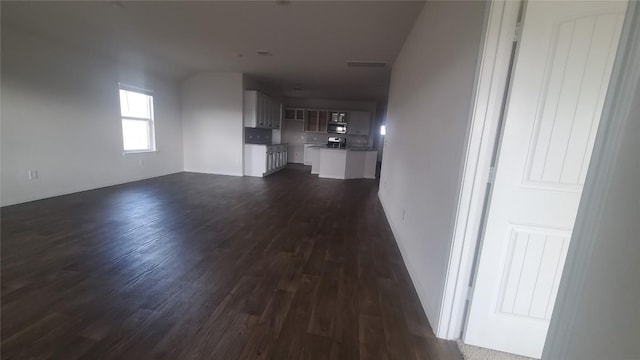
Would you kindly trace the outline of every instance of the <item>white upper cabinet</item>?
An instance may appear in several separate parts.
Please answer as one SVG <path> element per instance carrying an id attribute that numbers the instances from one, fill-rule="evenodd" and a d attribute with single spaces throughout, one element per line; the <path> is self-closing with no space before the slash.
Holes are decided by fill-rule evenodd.
<path id="1" fill-rule="evenodd" d="M 270 99 L 268 107 L 269 114 L 267 124 L 267 128 L 278 129 L 280 126 L 281 108 L 281 104 L 277 102 Z"/>
<path id="2" fill-rule="evenodd" d="M 370 112 L 364 111 L 351 111 L 347 120 L 347 134 L 358 135 L 369 135 L 371 122 L 371 116 Z"/>
<path id="3" fill-rule="evenodd" d="M 258 93 L 255 91 L 245 91 L 244 94 L 243 106 L 243 110 L 244 126 L 254 128 L 258 127 L 258 118 L 262 116 L 258 109 L 259 105 Z"/>
<path id="4" fill-rule="evenodd" d="M 281 104 L 266 95 L 254 90 L 248 90 L 244 92 L 244 108 L 243 110 L 244 126 L 254 128 L 279 129 L 280 127 Z"/>
<path id="5" fill-rule="evenodd" d="M 258 92 L 256 92 L 257 102 L 258 106 L 257 107 L 257 127 L 267 127 L 267 123 L 268 119 L 267 120 L 268 113 L 267 109 L 268 103 L 266 97 L 262 94 Z"/>

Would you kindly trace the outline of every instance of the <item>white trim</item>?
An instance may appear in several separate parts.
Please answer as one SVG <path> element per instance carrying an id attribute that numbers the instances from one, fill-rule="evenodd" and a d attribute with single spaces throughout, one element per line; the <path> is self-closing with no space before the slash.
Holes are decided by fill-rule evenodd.
<path id="1" fill-rule="evenodd" d="M 122 116 L 120 117 L 124 120 L 144 121 L 146 121 L 148 122 L 153 120 L 150 118 L 144 118 L 129 116 Z"/>
<path id="2" fill-rule="evenodd" d="M 218 172 L 203 170 L 185 169 L 184 172 L 193 173 L 203 174 L 214 175 L 228 176 L 243 177 L 244 175 L 243 173 L 231 172 Z"/>
<path id="3" fill-rule="evenodd" d="M 464 313 L 472 270 L 474 256 L 481 226 L 481 219 L 485 201 L 485 195 L 489 178 L 491 161 L 507 84 L 514 39 L 521 3 L 520 1 L 498 0 L 491 2 L 488 10 L 484 34 L 483 45 L 480 51 L 477 80 L 475 88 L 474 101 L 468 133 L 468 138 L 452 242 L 439 320 L 435 328 L 436 337 L 448 339 L 458 339 L 463 329 Z"/>
<path id="4" fill-rule="evenodd" d="M 542 358 L 547 359 L 567 359 L 566 348 L 568 337 L 572 334 L 577 313 L 569 299 L 575 298 L 581 294 L 585 281 L 586 271 L 597 240 L 599 224 L 604 210 L 604 199 L 607 193 L 619 150 L 619 146 L 627 121 L 637 121 L 637 119 L 629 119 L 629 114 L 633 105 L 634 97 L 640 89 L 638 82 L 640 78 L 640 4 L 635 1 L 629 1 L 625 20 L 609 87 L 596 137 L 592 158 L 590 163 L 566 261 Z M 558 311 L 563 311 L 560 317 Z"/>
<path id="5" fill-rule="evenodd" d="M 152 153 L 156 153 L 159 151 L 157 150 L 126 150 L 128 151 L 123 151 L 123 156 L 133 154 L 139 154 Z"/>
<path id="6" fill-rule="evenodd" d="M 120 89 L 144 94 L 149 96 L 153 96 L 153 91 L 142 87 L 139 87 L 122 83 L 118 83 Z"/>
<path id="7" fill-rule="evenodd" d="M 118 95 L 120 111 L 123 145 L 123 153 L 130 153 L 153 152 L 157 151 L 156 144 L 154 112 L 154 104 L 153 91 L 141 89 L 119 83 L 119 88 Z M 124 120 L 135 121 L 143 121 L 147 123 L 148 129 L 148 137 L 149 147 L 140 149 L 125 149 L 124 142 Z M 121 91 L 140 94 L 147 96 L 149 111 L 149 117 L 144 117 L 126 116 L 122 114 L 122 102 Z"/>

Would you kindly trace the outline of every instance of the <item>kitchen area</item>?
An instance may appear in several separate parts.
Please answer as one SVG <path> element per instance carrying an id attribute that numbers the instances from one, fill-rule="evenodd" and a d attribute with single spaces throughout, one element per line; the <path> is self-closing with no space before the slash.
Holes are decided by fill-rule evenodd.
<path id="1" fill-rule="evenodd" d="M 367 111 L 357 111 L 314 109 L 287 109 L 284 114 L 288 124 L 292 121 L 302 121 L 304 129 L 307 135 L 303 150 L 303 164 L 311 166 L 310 172 L 322 178 L 344 179 L 365 178 L 375 179 L 376 170 L 377 152 L 369 147 L 371 124 L 371 113 Z"/>
<path id="2" fill-rule="evenodd" d="M 285 99 L 284 104 L 256 90 L 246 90 L 244 94 L 244 176 L 267 176 L 283 169 L 287 163 L 299 163 L 309 166 L 309 172 L 321 178 L 344 179 L 369 178 L 375 179 L 379 151 L 373 150 L 373 116 L 376 104 L 305 99 Z M 347 110 L 349 106 L 359 110 Z"/>

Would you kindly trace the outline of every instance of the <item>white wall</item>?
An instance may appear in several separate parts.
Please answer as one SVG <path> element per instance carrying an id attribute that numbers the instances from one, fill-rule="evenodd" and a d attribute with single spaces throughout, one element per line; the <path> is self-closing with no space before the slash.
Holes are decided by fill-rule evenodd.
<path id="1" fill-rule="evenodd" d="M 182 131 L 179 109 L 179 96 L 177 85 L 152 75 L 117 64 L 112 60 L 3 27 L 2 31 L 1 106 L 1 205 L 7 205 L 132 181 L 182 171 Z M 155 110 L 157 153 L 123 155 L 118 82 L 153 90 Z M 38 170 L 38 180 L 28 180 L 28 170 Z"/>
<path id="2" fill-rule="evenodd" d="M 636 25 L 629 26 L 633 35 L 628 46 L 623 46 L 619 52 L 629 52 L 635 54 L 621 74 L 614 73 L 608 96 L 616 94 L 605 107 L 577 218 L 542 359 L 592 360 L 609 359 L 640 359 L 640 307 L 640 140 L 640 66 L 640 4 L 631 2 L 627 21 Z M 624 120 L 620 129 L 605 126 L 607 122 L 618 117 Z M 624 101 L 612 100 L 628 97 L 632 100 L 626 106 Z M 627 81 L 629 86 L 617 87 Z"/>
<path id="3" fill-rule="evenodd" d="M 184 171 L 242 176 L 243 172 L 243 75 L 239 73 L 224 73 L 202 72 L 194 75 L 182 83 L 182 110 L 184 153 Z"/>
<path id="4" fill-rule="evenodd" d="M 479 1 L 427 1 L 393 66 L 390 88 L 387 117 L 387 133 L 385 140 L 379 195 L 402 254 L 430 323 L 435 326 L 438 322 L 450 249 L 471 105 L 486 4 Z"/>

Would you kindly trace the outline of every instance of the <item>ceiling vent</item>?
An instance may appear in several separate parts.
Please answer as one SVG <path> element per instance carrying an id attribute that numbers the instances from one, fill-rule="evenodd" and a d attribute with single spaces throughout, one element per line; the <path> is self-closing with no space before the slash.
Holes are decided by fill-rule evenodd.
<path id="1" fill-rule="evenodd" d="M 347 66 L 350 67 L 372 68 L 383 68 L 387 65 L 386 64 L 385 62 L 365 61 L 347 61 Z"/>
<path id="2" fill-rule="evenodd" d="M 256 54 L 263 56 L 272 56 L 273 54 L 271 52 L 263 50 L 260 50 L 256 51 Z"/>

